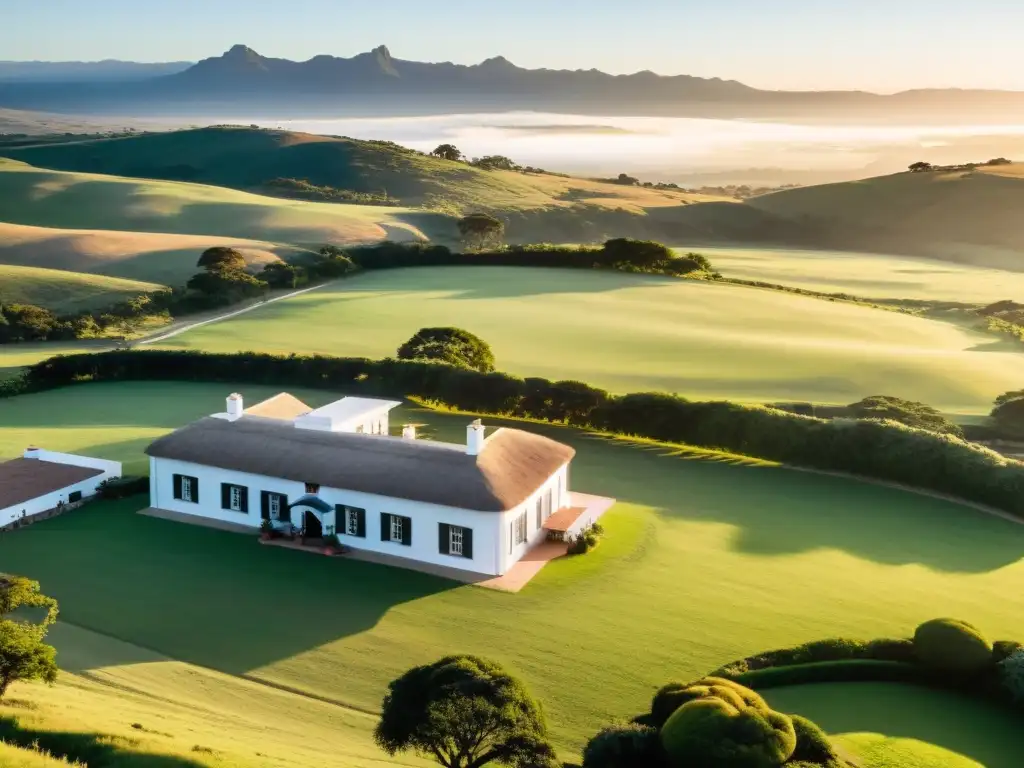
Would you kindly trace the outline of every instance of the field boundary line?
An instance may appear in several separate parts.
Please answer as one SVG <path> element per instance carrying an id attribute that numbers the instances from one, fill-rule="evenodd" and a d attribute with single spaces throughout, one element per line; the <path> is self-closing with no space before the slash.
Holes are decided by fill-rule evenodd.
<path id="1" fill-rule="evenodd" d="M 223 321 L 260 308 L 270 304 L 323 288 L 337 281 L 331 281 L 313 286 L 297 290 L 254 303 L 242 308 L 198 322 L 187 324 L 172 331 L 136 341 L 136 345 L 150 344 L 171 338 L 196 328 Z"/>

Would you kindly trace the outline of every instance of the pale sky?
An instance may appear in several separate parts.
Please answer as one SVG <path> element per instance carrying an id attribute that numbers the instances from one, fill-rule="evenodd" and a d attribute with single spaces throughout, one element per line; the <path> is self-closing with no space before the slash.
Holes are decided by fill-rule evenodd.
<path id="1" fill-rule="evenodd" d="M 235 43 L 244 43 L 266 56 L 304 60 L 321 53 L 347 57 L 385 43 L 396 58 L 471 64 L 500 53 L 523 67 L 592 68 L 620 74 L 642 70 L 740 80 L 756 87 L 775 89 L 860 89 L 890 91 L 919 87 L 961 87 L 1024 90 L 1023 2 L 1016 0 L 631 0 L 217 0 L 0 0 L 0 60 L 94 60 L 109 58 L 142 61 L 194 60 L 219 54 Z"/>

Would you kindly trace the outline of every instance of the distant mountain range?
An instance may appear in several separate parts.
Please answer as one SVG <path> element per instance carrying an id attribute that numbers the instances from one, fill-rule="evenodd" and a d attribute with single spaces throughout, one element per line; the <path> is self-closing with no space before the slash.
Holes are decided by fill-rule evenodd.
<path id="1" fill-rule="evenodd" d="M 585 114 L 618 114 L 767 119 L 771 118 L 954 121 L 963 123 L 1019 121 L 1024 115 L 1024 92 L 968 90 L 920 90 L 884 95 L 859 91 L 795 92 L 758 90 L 736 81 L 685 76 L 661 76 L 648 71 L 627 75 L 612 75 L 595 70 L 524 69 L 499 56 L 471 66 L 398 60 L 383 46 L 347 59 L 323 55 L 301 62 L 266 57 L 241 44 L 223 54 L 194 63 L 140 64 L 113 61 L 89 63 L 0 63 L 0 107 L 99 114 L 166 115 L 201 115 L 271 119 L 328 116 L 420 114 L 520 110 L 571 112 Z"/>

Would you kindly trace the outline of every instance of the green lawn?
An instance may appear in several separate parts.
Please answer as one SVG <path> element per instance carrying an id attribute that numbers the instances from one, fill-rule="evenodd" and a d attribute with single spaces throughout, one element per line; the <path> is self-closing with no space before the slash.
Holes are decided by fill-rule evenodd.
<path id="1" fill-rule="evenodd" d="M 771 248 L 741 248 L 681 246 L 675 249 L 681 253 L 696 251 L 707 256 L 717 270 L 730 277 L 769 282 L 832 293 L 846 293 L 862 297 L 942 300 L 980 303 L 1011 299 L 1024 302 L 1024 273 L 918 257 L 845 252 Z"/>
<path id="2" fill-rule="evenodd" d="M 751 401 L 801 400 L 845 404 L 876 393 L 923 401 L 953 414 L 987 414 L 996 395 L 1019 386 L 1024 377 L 1024 356 L 999 350 L 993 339 L 939 321 L 772 291 L 665 278 L 572 270 L 453 267 L 373 272 L 167 340 L 165 347 L 223 352 L 245 350 L 379 357 L 390 355 L 421 326 L 457 325 L 480 335 L 494 347 L 498 369 L 521 375 L 580 380 L 618 392 L 653 390 L 675 392 L 691 398 Z"/>
<path id="3" fill-rule="evenodd" d="M 786 712 L 803 715 L 818 723 L 852 753 L 864 757 L 867 765 L 895 768 L 1010 768 L 1020 764 L 1019 755 L 1024 754 L 1024 735 L 1019 716 L 997 707 L 948 692 L 886 683 L 858 683 L 799 686 L 765 692 L 772 706 Z"/>
<path id="4" fill-rule="evenodd" d="M 501 594 L 394 569 L 261 547 L 251 538 L 136 516 L 141 499 L 101 505 L 0 538 L 0 560 L 6 569 L 35 576 L 61 601 L 63 619 L 186 662 L 305 690 L 365 711 L 377 708 L 387 681 L 409 666 L 455 651 L 491 655 L 521 674 L 545 704 L 560 748 L 574 750 L 603 723 L 642 711 L 655 687 L 671 679 L 689 679 L 750 652 L 836 635 L 863 637 L 906 635 L 917 622 L 943 614 L 974 621 L 994 637 L 1024 637 L 1024 592 L 1006 587 L 1024 577 L 1024 527 L 947 502 L 855 481 L 738 462 L 700 460 L 664 449 L 593 438 L 566 428 L 530 426 L 577 446 L 572 482 L 577 489 L 617 497 L 621 503 L 607 516 L 608 540 L 590 556 L 553 563 L 520 595 Z M 274 390 L 251 386 L 139 383 L 88 385 L 0 401 L 0 454 L 15 455 L 29 443 L 127 460 L 130 472 L 146 467 L 140 451 L 150 439 L 202 414 L 221 409 L 224 395 L 237 387 L 251 403 Z M 429 421 L 440 438 L 461 440 L 466 417 L 404 410 L 394 418 Z M 296 392 L 316 405 L 337 394 Z M 136 662 L 113 654 L 103 668 Z"/>

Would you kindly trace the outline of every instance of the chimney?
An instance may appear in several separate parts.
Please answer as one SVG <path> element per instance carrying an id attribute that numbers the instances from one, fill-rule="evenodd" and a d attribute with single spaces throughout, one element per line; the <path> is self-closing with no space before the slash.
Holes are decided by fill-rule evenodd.
<path id="1" fill-rule="evenodd" d="M 232 421 L 236 420 L 242 416 L 244 407 L 243 403 L 243 399 L 241 395 L 237 393 L 232 393 L 227 399 L 226 403 L 228 420 Z"/>
<path id="2" fill-rule="evenodd" d="M 402 437 L 405 439 L 416 440 L 416 426 L 409 424 L 403 426 L 402 433 Z"/>
<path id="3" fill-rule="evenodd" d="M 467 438 L 466 451 L 468 455 L 475 456 L 480 454 L 483 449 L 485 432 L 485 428 L 482 424 L 480 419 L 477 419 L 467 427 Z"/>
<path id="4" fill-rule="evenodd" d="M 41 450 L 37 447 L 33 446 L 29 446 L 24 452 L 23 457 L 27 459 L 38 459 L 41 454 Z"/>

